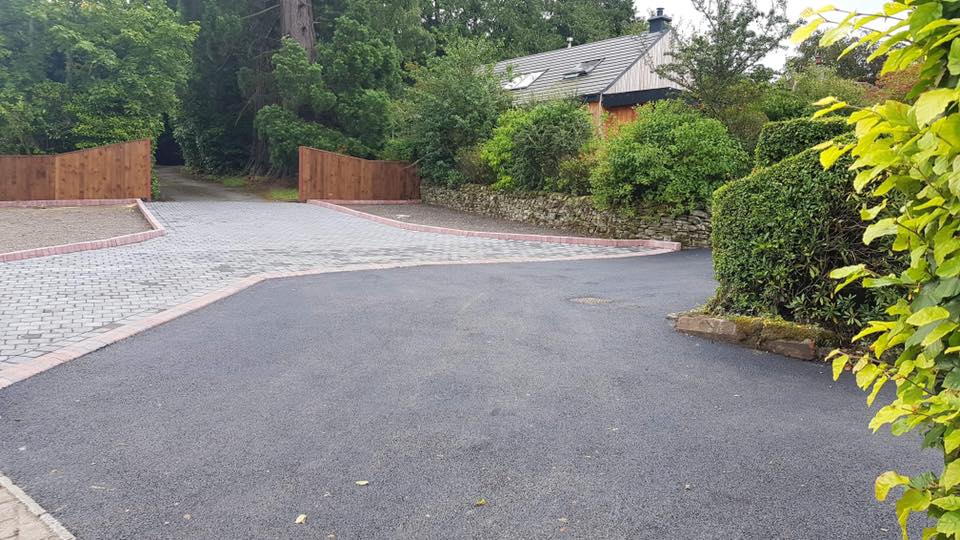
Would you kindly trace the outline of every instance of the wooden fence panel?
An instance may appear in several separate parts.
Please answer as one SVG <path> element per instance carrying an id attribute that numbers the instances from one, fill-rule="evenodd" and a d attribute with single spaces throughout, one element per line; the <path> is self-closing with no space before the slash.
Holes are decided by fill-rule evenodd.
<path id="1" fill-rule="evenodd" d="M 56 178 L 55 161 L 49 156 L 0 156 L 0 200 L 47 200 L 55 198 L 56 189 L 55 182 Z"/>
<path id="2" fill-rule="evenodd" d="M 416 166 L 405 162 L 369 160 L 306 147 L 299 147 L 299 188 L 300 200 L 315 199 L 338 200 L 412 200 L 420 198 L 420 177 Z"/>
<path id="3" fill-rule="evenodd" d="M 116 199 L 139 198 L 149 200 L 151 195 L 151 145 L 149 140 L 140 140 L 55 155 L 33 156 L 0 156 L 0 200 L 60 200 L 83 199 Z"/>

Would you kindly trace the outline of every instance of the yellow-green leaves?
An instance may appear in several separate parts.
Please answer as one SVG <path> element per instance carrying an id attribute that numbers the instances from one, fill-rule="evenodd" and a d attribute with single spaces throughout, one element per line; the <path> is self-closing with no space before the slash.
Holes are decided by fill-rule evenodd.
<path id="1" fill-rule="evenodd" d="M 940 479 L 940 486 L 944 489 L 950 490 L 949 489 L 960 483 L 960 461 L 952 461 L 946 465 Z"/>
<path id="2" fill-rule="evenodd" d="M 875 485 L 875 496 L 878 501 L 884 501 L 887 497 L 889 492 L 893 487 L 905 485 L 909 482 L 909 477 L 904 476 L 899 474 L 894 471 L 887 471 L 876 478 Z"/>
<path id="3" fill-rule="evenodd" d="M 910 513 L 926 510 L 930 504 L 931 496 L 929 492 L 917 490 L 909 487 L 904 493 L 896 504 L 896 512 L 904 539 L 908 538 L 907 527 L 907 523 Z"/>
<path id="4" fill-rule="evenodd" d="M 944 449 L 947 454 L 951 454 L 958 448 L 960 448 L 960 429 L 955 429 L 946 434 L 944 438 Z"/>
<path id="5" fill-rule="evenodd" d="M 916 121 L 921 128 L 928 125 L 937 117 L 944 112 L 947 107 L 958 100 L 958 94 L 957 90 L 944 88 L 926 92 L 919 97 L 912 110 L 916 117 Z"/>
<path id="6" fill-rule="evenodd" d="M 886 208 L 888 201 L 887 199 L 883 199 L 881 203 L 870 208 L 865 208 L 861 210 L 861 219 L 865 221 L 871 221 L 876 218 L 881 211 Z M 823 159 L 821 153 L 821 160 Z"/>
<path id="7" fill-rule="evenodd" d="M 813 119 L 819 118 L 836 111 L 847 107 L 848 105 L 846 102 L 838 101 L 824 108 L 820 109 L 813 114 Z"/>
<path id="8" fill-rule="evenodd" d="M 948 59 L 948 70 L 952 75 L 956 75 L 960 74 L 960 40 L 954 40 L 951 44 Z"/>
<path id="9" fill-rule="evenodd" d="M 842 279 L 843 281 L 837 285 L 834 292 L 838 292 L 842 289 L 865 275 L 869 275 L 863 264 L 858 264 L 832 270 L 829 274 L 829 277 L 833 279 Z"/>
<path id="10" fill-rule="evenodd" d="M 846 354 L 841 354 L 832 361 L 832 366 L 833 380 L 838 380 L 843 371 L 849 362 L 849 358 Z"/>
<path id="11" fill-rule="evenodd" d="M 849 144 L 841 146 L 838 146 L 831 144 L 820 153 L 819 160 L 824 169 L 829 169 L 844 155 L 854 148 L 855 144 Z"/>
<path id="12" fill-rule="evenodd" d="M 907 324 L 919 327 L 941 320 L 946 319 L 951 315 L 945 308 L 938 306 L 928 306 L 913 314 L 906 320 Z"/>
<path id="13" fill-rule="evenodd" d="M 951 511 L 940 517 L 937 523 L 936 528 L 937 532 L 953 537 L 960 532 L 960 512 Z"/>
<path id="14" fill-rule="evenodd" d="M 884 218 L 872 224 L 866 228 L 863 234 L 863 242 L 868 245 L 877 238 L 896 234 L 898 230 L 897 224 L 895 218 Z"/>
<path id="15" fill-rule="evenodd" d="M 821 17 L 817 17 L 795 30 L 790 39 L 793 44 L 798 44 L 808 39 L 817 29 L 817 28 L 827 21 Z"/>
<path id="16" fill-rule="evenodd" d="M 877 498 L 883 501 L 893 487 L 906 486 L 895 510 L 905 539 L 909 514 L 935 508 L 930 514 L 936 525 L 923 530 L 923 538 L 960 538 L 960 348 L 960 220 L 960 91 L 955 78 L 960 75 L 960 18 L 950 18 L 954 7 L 944 10 L 947 0 L 901 1 L 886 2 L 883 13 L 849 16 L 824 33 L 832 40 L 848 34 L 850 28 L 868 30 L 870 22 L 897 15 L 890 24 L 872 29 L 857 42 L 875 47 L 870 59 L 884 57 L 883 72 L 900 71 L 917 62 L 922 65 L 912 104 L 892 100 L 853 112 L 847 121 L 855 126 L 856 143 L 847 151 L 854 160 L 849 170 L 855 171 L 854 189 L 877 199 L 864 206 L 859 217 L 871 223 L 862 233 L 867 245 L 880 237 L 893 236 L 892 249 L 908 267 L 899 273 L 880 277 L 858 264 L 839 269 L 830 276 L 850 282 L 861 279 L 865 287 L 894 286 L 902 295 L 886 312 L 886 319 L 867 322 L 854 339 L 868 341 L 870 354 L 861 356 L 852 368 L 859 388 L 869 392 L 868 403 L 872 403 L 887 380 L 896 383 L 896 399 L 879 409 L 868 426 L 875 431 L 888 424 L 894 436 L 922 429 L 926 446 L 942 447 L 945 466 L 939 479 L 927 474 L 911 478 L 890 471 L 878 477 L 875 487 Z M 845 149 L 833 142 L 820 145 L 822 166 L 834 165 Z M 833 377 L 840 376 L 851 360 L 839 353 L 833 361 Z M 823 115 L 841 109 L 842 103 L 832 98 L 818 103 Z M 824 29 L 824 24 L 810 22 L 798 35 Z M 826 19 L 813 11 L 807 17 Z"/>
<path id="17" fill-rule="evenodd" d="M 960 510 L 960 496 L 946 496 L 932 500 L 931 504 L 938 507 L 948 511 Z"/>

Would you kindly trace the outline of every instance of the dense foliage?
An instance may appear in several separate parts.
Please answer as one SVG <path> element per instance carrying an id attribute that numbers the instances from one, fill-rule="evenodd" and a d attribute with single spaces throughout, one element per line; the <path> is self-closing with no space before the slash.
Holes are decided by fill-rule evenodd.
<path id="1" fill-rule="evenodd" d="M 871 406 L 886 383 L 893 382 L 897 391 L 891 402 L 878 410 L 869 426 L 875 431 L 888 424 L 894 436 L 922 430 L 924 445 L 942 451 L 944 467 L 940 470 L 909 477 L 891 470 L 878 476 L 875 486 L 877 499 L 884 500 L 892 488 L 903 486 L 895 511 L 906 539 L 911 512 L 925 512 L 935 524 L 923 530 L 923 539 L 960 539 L 960 270 L 960 181 L 960 3 L 943 0 L 921 0 L 914 2 L 887 2 L 881 15 L 840 14 L 842 20 L 822 36 L 824 47 L 879 19 L 889 17 L 883 30 L 873 30 L 858 41 L 877 48 L 873 56 L 884 56 L 883 73 L 902 71 L 916 62 L 921 64 L 913 105 L 892 100 L 853 112 L 848 119 L 855 126 L 856 142 L 840 141 L 824 145 L 820 160 L 825 168 L 843 166 L 836 161 L 846 154 L 852 155 L 853 188 L 875 198 L 876 204 L 861 211 L 861 218 L 872 223 L 864 230 L 863 241 L 872 246 L 880 238 L 892 238 L 892 250 L 909 255 L 909 268 L 890 274 L 866 261 L 835 270 L 831 276 L 843 280 L 838 291 L 856 282 L 865 287 L 887 289 L 899 298 L 890 304 L 884 316 L 870 322 L 854 339 L 868 338 L 867 352 L 860 354 L 837 353 L 833 365 L 835 379 L 850 365 L 859 387 L 870 392 L 866 402 Z M 831 7 L 806 14 L 813 19 L 794 36 L 800 40 L 827 21 Z M 825 99 L 823 113 L 844 109 L 847 104 Z M 884 208 L 896 209 L 886 216 Z"/>
<path id="2" fill-rule="evenodd" d="M 486 62 L 565 46 L 567 36 L 580 44 L 637 30 L 638 26 L 631 0 L 544 0 L 532 1 L 452 0 L 447 2 L 348 0 L 312 3 L 317 46 L 315 63 L 323 67 L 311 80 L 325 92 L 334 94 L 337 99 L 318 110 L 307 105 L 295 110 L 283 103 L 292 88 L 278 78 L 275 60 L 289 58 L 289 51 L 281 43 L 280 10 L 276 3 L 259 0 L 178 0 L 183 20 L 199 21 L 202 28 L 193 52 L 192 74 L 183 94 L 183 113 L 175 118 L 175 131 L 189 166 L 212 173 L 242 168 L 279 171 L 290 170 L 293 155 L 289 149 L 299 144 L 319 145 L 362 156 L 383 152 L 388 128 L 394 124 L 387 105 L 433 58 L 453 53 L 463 39 L 483 41 L 489 45 Z M 440 168 L 449 167 L 450 158 L 444 157 Z M 396 154 L 396 146 L 391 144 L 390 155 Z"/>
<path id="3" fill-rule="evenodd" d="M 350 19 L 341 18 L 330 43 L 322 46 L 318 52 L 319 63 L 311 63 L 303 47 L 287 37 L 283 40 L 280 51 L 273 55 L 273 78 L 279 104 L 264 106 L 256 115 L 255 126 L 260 137 L 266 142 L 272 167 L 275 171 L 290 172 L 295 168 L 298 144 L 365 157 L 372 157 L 383 147 L 386 132 L 391 96 L 400 86 L 399 50 L 371 34 L 370 29 Z"/>
<path id="4" fill-rule="evenodd" d="M 769 11 L 761 10 L 754 0 L 739 2 L 703 0 L 693 0 L 693 6 L 707 22 L 703 31 L 690 34 L 678 33 L 676 49 L 667 62 L 657 68 L 658 73 L 688 91 L 693 99 L 697 100 L 711 117 L 723 120 L 730 118 L 740 124 L 756 125 L 743 118 L 741 112 L 751 104 L 750 86 L 741 84 L 752 82 L 751 75 L 767 55 L 780 47 L 780 42 L 788 35 L 791 28 L 786 17 L 784 0 L 776 0 Z M 744 127 L 745 139 L 755 130 Z"/>
<path id="5" fill-rule="evenodd" d="M 739 143 L 730 136 L 722 123 L 706 117 L 682 101 L 666 100 L 638 107 L 636 121 L 622 126 L 602 144 L 591 178 L 592 189 L 598 203 L 605 206 L 633 207 L 644 201 L 656 201 L 671 205 L 680 211 L 706 208 L 713 191 L 722 184 L 746 173 L 750 167 L 750 159 Z"/>
<path id="6" fill-rule="evenodd" d="M 888 270 L 887 250 L 863 246 L 861 239 L 864 228 L 856 213 L 861 200 L 851 196 L 853 175 L 842 168 L 824 171 L 818 160 L 818 151 L 811 149 L 720 187 L 714 194 L 712 206 L 712 239 L 715 273 L 719 286 L 710 308 L 716 312 L 782 317 L 792 321 L 817 324 L 848 336 L 852 329 L 880 313 L 889 297 L 859 287 L 835 296 L 827 274 L 836 267 L 868 261 Z"/>
<path id="7" fill-rule="evenodd" d="M 589 111 L 576 101 L 562 100 L 542 103 L 531 107 L 512 109 L 500 115 L 492 136 L 483 146 L 481 155 L 497 176 L 496 187 L 503 189 L 562 191 L 578 191 L 585 187 L 576 183 L 570 185 L 561 179 L 561 171 L 565 162 L 578 159 L 594 136 L 593 120 Z"/>
<path id="8" fill-rule="evenodd" d="M 423 2 L 424 21 L 441 43 L 460 38 L 481 39 L 495 45 L 499 58 L 509 58 L 564 47 L 569 36 L 577 45 L 638 31 L 633 0 L 450 0 L 442 2 Z"/>
<path id="9" fill-rule="evenodd" d="M 816 119 L 801 118 L 765 124 L 761 131 L 755 151 L 755 165 L 761 167 L 768 166 L 820 144 L 850 130 L 849 126 L 844 118 L 832 118 Z"/>
<path id="10" fill-rule="evenodd" d="M 458 155 L 463 150 L 471 148 L 491 134 L 499 115 L 509 107 L 509 98 L 501 87 L 499 79 L 487 64 L 492 51 L 481 42 L 461 41 L 449 49 L 446 55 L 429 59 L 425 67 L 414 69 L 410 75 L 415 81 L 396 104 L 394 135 L 387 148 L 387 157 L 419 162 L 422 180 L 441 185 L 456 186 L 467 180 L 457 166 Z"/>
<path id="11" fill-rule="evenodd" d="M 878 79 L 883 62 L 881 58 L 871 58 L 872 53 L 876 50 L 876 46 L 864 47 L 858 47 L 848 50 L 857 40 L 852 37 L 845 37 L 825 46 L 820 42 L 823 35 L 823 31 L 817 31 L 811 38 L 798 44 L 793 54 L 786 61 L 787 72 L 803 72 L 810 68 L 823 67 L 829 66 L 841 78 L 854 81 L 873 83 Z"/>
<path id="12" fill-rule="evenodd" d="M 163 132 L 163 114 L 174 114 L 177 108 L 177 89 L 187 79 L 191 44 L 196 35 L 196 27 L 179 23 L 176 15 L 163 0 L 128 2 L 121 0 L 95 0 L 80 2 L 65 0 L 8 0 L 0 3 L 0 153 L 31 153 L 59 152 L 143 138 L 156 138 Z"/>

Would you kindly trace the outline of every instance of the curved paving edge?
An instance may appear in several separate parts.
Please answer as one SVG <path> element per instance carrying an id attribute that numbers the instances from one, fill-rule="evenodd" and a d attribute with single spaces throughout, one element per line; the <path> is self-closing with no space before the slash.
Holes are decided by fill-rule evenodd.
<path id="1" fill-rule="evenodd" d="M 101 200 L 88 199 L 80 200 L 47 201 L 43 200 L 33 201 L 0 201 L 0 207 L 32 208 L 39 207 L 94 206 L 129 204 L 135 203 L 144 217 L 151 226 L 151 230 L 103 239 L 66 244 L 4 253 L 0 253 L 0 263 L 76 252 L 114 247 L 142 242 L 165 235 L 166 230 L 146 207 L 140 199 L 105 199 Z"/>
<path id="2" fill-rule="evenodd" d="M 395 227 L 413 231 L 471 237 L 489 238 L 503 240 L 525 241 L 583 245 L 605 247 L 644 247 L 662 250 L 666 252 L 677 251 L 681 249 L 681 244 L 677 242 L 664 241 L 647 239 L 616 239 L 508 233 L 501 233 L 486 231 L 474 231 L 418 224 L 399 221 L 341 206 L 341 204 L 377 204 L 377 201 L 333 201 L 309 199 L 307 203 Z M 393 202 L 379 202 L 379 204 L 397 204 Z"/>
<path id="3" fill-rule="evenodd" d="M 346 272 L 429 266 L 514 263 L 554 262 L 638 257 L 668 253 L 673 250 L 661 249 L 635 253 L 534 258 L 481 259 L 451 262 L 447 261 L 431 262 L 408 262 L 358 265 L 350 268 L 323 269 L 285 272 L 270 272 L 253 275 L 222 288 L 158 313 L 49 353 L 37 357 L 27 362 L 0 370 L 0 390 L 13 384 L 104 347 L 170 321 L 230 296 L 265 280 Z"/>
<path id="4" fill-rule="evenodd" d="M 0 473 L 0 537 L 8 539 L 8 533 L 12 533 L 12 538 L 20 540 L 75 540 L 75 538 L 58 520 L 45 510 L 20 488 L 13 483 L 11 479 Z"/>

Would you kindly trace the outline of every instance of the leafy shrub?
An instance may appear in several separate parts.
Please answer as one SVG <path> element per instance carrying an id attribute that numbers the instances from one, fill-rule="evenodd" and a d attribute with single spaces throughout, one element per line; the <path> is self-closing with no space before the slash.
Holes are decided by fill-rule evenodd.
<path id="1" fill-rule="evenodd" d="M 636 120 L 623 126 L 601 146 L 590 180 L 593 193 L 600 206 L 632 207 L 643 201 L 661 202 L 674 206 L 679 212 L 705 208 L 713 191 L 722 184 L 749 172 L 749 157 L 738 142 L 730 136 L 723 124 L 717 120 L 706 118 L 683 102 L 667 100 L 638 107 Z"/>
<path id="2" fill-rule="evenodd" d="M 850 288 L 840 295 L 833 296 L 834 285 L 828 278 L 829 272 L 836 267 L 863 262 L 884 268 L 891 267 L 884 248 L 864 246 L 861 239 L 865 227 L 857 215 L 860 198 L 852 195 L 852 175 L 843 165 L 824 172 L 815 149 L 807 151 L 720 187 L 713 196 L 712 233 L 714 267 L 719 286 L 711 307 L 714 311 L 749 315 L 776 316 L 802 323 L 814 323 L 849 337 L 851 329 L 880 313 L 890 296 L 861 288 Z"/>
<path id="3" fill-rule="evenodd" d="M 842 36 L 855 35 L 867 23 L 894 12 L 899 20 L 891 27 L 864 35 L 855 45 L 876 47 L 875 56 L 885 56 L 881 74 L 907 71 L 916 60 L 922 64 L 907 99 L 917 98 L 913 104 L 892 100 L 853 112 L 848 121 L 855 126 L 856 141 L 835 140 L 823 148 L 819 158 L 826 169 L 850 162 L 837 160 L 849 153 L 855 175 L 853 187 L 879 203 L 861 212 L 861 219 L 872 223 L 864 230 L 863 241 L 868 245 L 885 238 L 893 251 L 910 259 L 901 272 L 891 273 L 866 261 L 834 270 L 830 277 L 840 280 L 839 291 L 853 284 L 890 291 L 893 297 L 883 315 L 867 323 L 854 339 L 861 341 L 862 353 L 850 354 L 837 350 L 831 353 L 833 378 L 838 379 L 849 366 L 869 408 L 879 395 L 881 403 L 868 426 L 875 432 L 888 425 L 892 436 L 910 435 L 911 440 L 929 449 L 921 462 L 932 463 L 930 452 L 939 458 L 934 470 L 917 470 L 918 460 L 907 460 L 906 467 L 918 473 L 910 477 L 894 470 L 883 472 L 874 482 L 876 500 L 885 501 L 895 487 L 900 493 L 894 509 L 904 539 L 910 538 L 911 529 L 924 528 L 914 539 L 947 540 L 960 538 L 960 402 L 960 243 L 958 239 L 960 200 L 956 183 L 960 169 L 960 120 L 957 53 L 960 48 L 960 5 L 951 0 L 927 0 L 920 2 L 887 2 L 882 13 L 851 14 L 821 36 L 820 45 L 827 46 Z M 794 34 L 794 41 L 802 40 L 833 17 L 820 14 L 834 8 L 822 9 Z M 847 103 L 827 99 L 820 114 L 846 109 Z M 925 513 L 918 523 L 911 523 L 911 513 Z"/>
<path id="4" fill-rule="evenodd" d="M 787 89 L 777 85 L 769 88 L 763 95 L 760 102 L 760 108 L 769 121 L 774 122 L 798 118 L 809 117 L 814 111 L 812 105 L 806 99 Z"/>
<path id="5" fill-rule="evenodd" d="M 154 170 L 151 175 L 151 200 L 158 200 L 161 194 L 160 189 L 159 176 Z"/>
<path id="6" fill-rule="evenodd" d="M 296 169 L 297 147 L 303 145 L 369 158 L 384 145 L 385 131 L 391 103 L 388 91 L 398 84 L 399 62 L 395 48 L 372 36 L 370 30 L 349 18 L 341 17 L 336 20 L 338 27 L 331 44 L 324 45 L 319 52 L 321 63 L 311 63 L 304 48 L 290 38 L 282 38 L 281 49 L 272 56 L 274 67 L 273 75 L 280 103 L 263 107 L 256 114 L 254 125 L 258 135 L 266 142 L 271 166 L 275 172 L 290 173 Z M 352 78 L 345 77 L 345 73 L 353 73 Z"/>
<path id="7" fill-rule="evenodd" d="M 558 175 L 556 182 L 556 190 L 561 192 L 568 193 L 575 195 L 587 195 L 591 193 L 590 176 L 593 170 L 596 166 L 596 159 L 597 155 L 596 151 L 589 148 L 578 156 L 559 162 Z"/>
<path id="8" fill-rule="evenodd" d="M 500 116 L 492 137 L 482 148 L 481 155 L 496 173 L 498 178 L 496 186 L 503 189 L 515 189 L 533 191 L 558 191 L 560 186 L 560 175 L 561 163 L 578 157 L 594 137 L 592 115 L 579 103 L 570 99 L 537 104 L 530 108 L 508 110 Z"/>
<path id="9" fill-rule="evenodd" d="M 255 121 L 255 127 L 259 136 L 267 143 L 270 163 L 277 172 L 295 171 L 297 167 L 299 145 L 364 157 L 370 156 L 372 152 L 358 141 L 345 136 L 340 132 L 320 124 L 303 120 L 294 113 L 277 105 L 271 105 L 261 109 L 257 114 Z"/>
<path id="10" fill-rule="evenodd" d="M 455 158 L 456 170 L 462 175 L 466 182 L 485 185 L 492 184 L 496 179 L 496 173 L 482 157 L 482 145 L 478 144 L 469 147 L 463 148 L 457 151 Z"/>
<path id="11" fill-rule="evenodd" d="M 755 152 L 755 164 L 760 167 L 771 165 L 826 141 L 830 140 L 843 133 L 850 131 L 850 127 L 843 118 L 831 118 L 817 119 L 799 118 L 797 119 L 767 123 L 761 131 Z"/>
<path id="12" fill-rule="evenodd" d="M 462 41 L 448 48 L 444 56 L 429 59 L 425 67 L 415 68 L 411 73 L 415 83 L 395 104 L 394 134 L 384 153 L 388 157 L 419 162 L 422 179 L 429 183 L 452 186 L 458 185 L 466 180 L 456 166 L 456 156 L 460 150 L 475 145 L 490 134 L 500 113 L 509 107 L 510 100 L 500 85 L 500 80 L 489 67 L 483 67 L 493 54 L 491 47 L 483 42 Z"/>
<path id="13" fill-rule="evenodd" d="M 834 96 L 853 104 L 860 105 L 865 103 L 866 86 L 853 80 L 843 78 L 837 74 L 836 70 L 830 67 L 812 65 L 800 70 L 790 70 L 776 82 L 780 88 L 788 89 L 808 105 L 826 97 Z"/>
<path id="14" fill-rule="evenodd" d="M 0 1 L 0 153 L 55 153 L 145 138 L 157 139 L 163 132 L 163 115 L 175 113 L 178 108 L 177 90 L 189 76 L 191 46 L 199 29 L 196 25 L 181 24 L 176 13 L 162 0 L 130 2 L 93 0 L 82 2 Z"/>

